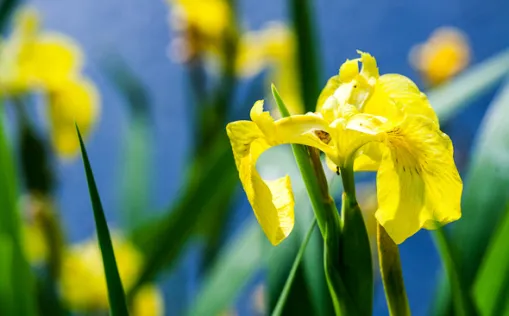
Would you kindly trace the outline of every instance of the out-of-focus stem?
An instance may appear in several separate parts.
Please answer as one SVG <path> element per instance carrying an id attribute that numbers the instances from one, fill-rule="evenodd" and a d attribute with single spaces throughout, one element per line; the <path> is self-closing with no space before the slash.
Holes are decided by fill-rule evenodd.
<path id="1" fill-rule="evenodd" d="M 438 249 L 451 286 L 452 297 L 456 315 L 463 316 L 476 316 L 478 313 L 471 298 L 467 287 L 462 282 L 456 260 L 457 257 L 455 249 L 449 240 L 443 229 L 438 222 L 436 224 L 437 229 L 435 230 L 434 237 L 435 243 Z"/>

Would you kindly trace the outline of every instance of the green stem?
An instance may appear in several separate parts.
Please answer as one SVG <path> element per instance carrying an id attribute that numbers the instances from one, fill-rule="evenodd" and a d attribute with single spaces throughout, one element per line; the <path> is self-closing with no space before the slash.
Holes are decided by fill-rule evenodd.
<path id="1" fill-rule="evenodd" d="M 314 218 L 310 226 L 300 247 L 293 264 L 288 277 L 279 298 L 277 303 L 273 311 L 272 316 L 277 316 L 281 315 L 291 288 L 291 286 L 298 268 L 306 249 L 308 243 L 316 226 L 316 218 Z"/>
<path id="2" fill-rule="evenodd" d="M 372 315 L 373 289 L 373 272 L 370 241 L 367 232 L 362 214 L 356 199 L 354 176 L 353 163 L 348 163 L 340 167 L 340 171 L 343 184 L 343 193 L 341 217 L 341 235 L 339 249 L 339 270 L 346 287 L 351 297 L 356 311 L 355 315 Z"/>
<path id="3" fill-rule="evenodd" d="M 400 259 L 398 247 L 390 237 L 381 225 L 377 225 L 377 239 L 379 258 L 380 271 L 390 315 L 393 316 L 406 316 L 411 314 L 407 297 L 404 284 Z"/>
<path id="4" fill-rule="evenodd" d="M 292 149 L 298 166 L 307 190 L 316 219 L 325 244 L 324 262 L 327 281 L 336 314 L 344 314 L 344 310 L 351 310 L 346 291 L 338 271 L 339 246 L 340 230 L 340 221 L 338 212 L 334 201 L 329 193 L 327 181 L 325 175 L 320 158 L 319 152 L 317 149 L 301 145 L 292 145 Z M 286 117 L 290 115 L 283 101 L 280 97 L 274 85 L 272 85 L 272 90 L 274 98 L 283 117 Z"/>

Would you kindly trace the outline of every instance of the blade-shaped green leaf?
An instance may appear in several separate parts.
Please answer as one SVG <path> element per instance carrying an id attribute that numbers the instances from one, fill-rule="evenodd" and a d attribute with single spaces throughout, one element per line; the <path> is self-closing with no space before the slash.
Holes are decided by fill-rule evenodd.
<path id="1" fill-rule="evenodd" d="M 452 227 L 451 242 L 457 246 L 458 254 L 458 260 L 461 264 L 460 276 L 464 286 L 471 289 L 474 283 L 474 279 L 493 234 L 494 229 L 500 221 L 506 206 L 509 202 L 509 176 L 509 143 L 506 138 L 509 133 L 509 124 L 505 121 L 509 114 L 509 81 L 498 94 L 490 106 L 483 120 L 478 137 L 475 144 L 467 176 L 464 180 L 464 188 L 462 202 L 462 218 Z M 450 299 L 441 299 L 434 309 L 435 313 L 441 315 L 449 314 Z"/>
<path id="2" fill-rule="evenodd" d="M 264 237 L 258 223 L 254 221 L 250 221 L 244 225 L 239 237 L 232 240 L 219 255 L 217 260 L 210 270 L 188 314 L 191 315 L 218 315 L 232 305 L 242 288 L 251 278 L 255 272 L 259 270 L 263 255 L 263 243 L 267 242 Z"/>
<path id="3" fill-rule="evenodd" d="M 473 293 L 476 303 L 482 315 L 502 315 L 505 311 L 507 300 L 509 296 L 509 253 L 507 243 L 509 240 L 509 212 L 506 207 L 504 218 L 495 233 L 484 257 L 475 282 Z"/>
<path id="4" fill-rule="evenodd" d="M 470 104 L 477 97 L 481 95 L 501 80 L 502 80 L 509 70 L 509 51 L 505 51 L 497 55 L 472 67 L 464 72 L 456 78 L 449 82 L 435 89 L 428 91 L 427 95 L 441 122 L 445 122 L 451 118 L 463 108 Z"/>
<path id="5" fill-rule="evenodd" d="M 2 234 L 0 238 L 0 298 L 1 309 L 3 315 L 15 315 L 14 296 L 11 280 L 12 269 L 13 259 L 13 245 L 10 238 Z"/>
<path id="6" fill-rule="evenodd" d="M 128 315 L 128 311 L 123 288 L 116 262 L 114 251 L 112 244 L 110 235 L 99 194 L 86 150 L 78 126 L 76 125 L 83 161 L 85 171 L 92 205 L 98 240 L 101 251 L 106 280 L 111 315 Z"/>
<path id="7" fill-rule="evenodd" d="M 297 270 L 301 262 L 307 246 L 311 238 L 313 231 L 316 226 L 316 219 L 313 219 L 309 228 L 301 244 L 298 252 L 295 258 L 291 269 L 279 298 L 276 306 L 271 315 L 282 315 L 283 309 L 285 305 L 289 295 L 292 285 L 292 284 L 297 272 Z"/>
<path id="8" fill-rule="evenodd" d="M 0 314 L 5 315 L 11 310 L 15 315 L 35 315 L 35 302 L 34 279 L 28 263 L 25 257 L 21 240 L 21 224 L 18 206 L 18 197 L 15 165 L 12 159 L 12 151 L 8 144 L 3 125 L 3 112 L 0 116 L 0 228 L 0 235 L 3 239 L 3 250 L 7 256 L 10 252 L 11 261 L 6 257 L 7 262 L 3 265 L 4 273 L 8 269 L 7 278 L 1 281 L 9 285 L 7 290 L 0 292 L 0 303 Z M 8 309 L 4 311 L 4 307 Z"/>
<path id="9" fill-rule="evenodd" d="M 305 112 L 314 112 L 317 99 L 320 93 L 320 69 L 317 39 L 319 39 L 314 29 L 315 25 L 313 18 L 313 1 L 305 0 L 290 0 L 289 4 L 294 31 L 296 35 L 297 43 L 298 61 L 301 96 L 305 108 Z"/>

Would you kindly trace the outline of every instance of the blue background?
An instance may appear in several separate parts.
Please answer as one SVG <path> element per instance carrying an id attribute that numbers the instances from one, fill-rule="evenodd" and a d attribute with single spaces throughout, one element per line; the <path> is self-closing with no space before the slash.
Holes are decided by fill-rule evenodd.
<path id="1" fill-rule="evenodd" d="M 163 209 L 177 196 L 184 174 L 187 156 L 191 147 L 191 110 L 187 106 L 184 67 L 168 59 L 168 46 L 172 35 L 167 22 L 168 8 L 164 1 L 120 0 L 99 1 L 81 0 L 35 0 L 31 2 L 42 12 L 45 28 L 62 32 L 75 38 L 81 45 L 87 57 L 86 72 L 99 86 L 102 97 L 102 111 L 101 120 L 87 145 L 107 215 L 113 226 L 118 225 L 118 214 L 120 210 L 120 185 L 122 150 L 128 125 L 124 100 L 107 79 L 101 65 L 111 53 L 120 54 L 146 85 L 154 107 L 151 115 L 154 123 L 154 140 L 156 147 L 153 164 L 153 183 L 150 200 L 152 209 Z M 314 4 L 321 48 L 323 82 L 334 73 L 345 59 L 354 57 L 356 48 L 372 53 L 377 58 L 381 71 L 402 73 L 420 82 L 408 63 L 408 52 L 414 44 L 425 41 L 435 28 L 446 25 L 457 26 L 469 35 L 473 51 L 473 62 L 477 63 L 509 46 L 509 1 L 495 1 L 477 0 L 364 1 L 342 0 L 316 0 Z M 408 295 L 414 316 L 426 314 L 439 273 L 440 263 L 429 234 L 422 231 L 400 246 Z M 84 176 L 81 162 L 78 158 L 58 165 L 60 183 L 57 194 L 58 204 L 65 222 L 69 239 L 74 242 L 83 240 L 92 236 L 94 229 Z M 467 155 L 478 125 L 491 97 L 487 95 L 445 127 L 456 145 L 456 157 L 461 169 L 467 162 Z M 193 264 L 198 254 L 197 249 L 191 249 L 168 282 L 175 286 L 166 290 L 166 301 L 169 309 L 178 312 L 196 291 L 195 268 Z M 242 25 L 247 29 L 257 29 L 269 20 L 286 20 L 287 12 L 283 1 L 255 0 L 239 1 Z M 375 315 L 387 314 L 382 290 L 376 289 Z"/>

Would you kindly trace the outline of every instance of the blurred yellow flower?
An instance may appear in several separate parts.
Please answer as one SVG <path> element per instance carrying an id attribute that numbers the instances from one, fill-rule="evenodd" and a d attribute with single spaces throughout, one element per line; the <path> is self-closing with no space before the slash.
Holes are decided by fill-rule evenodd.
<path id="1" fill-rule="evenodd" d="M 72 157 L 75 153 L 79 151 L 79 143 L 76 135 L 75 122 L 77 123 L 82 134 L 88 135 L 97 119 L 99 112 L 99 96 L 95 87 L 90 81 L 85 78 L 77 78 L 66 82 L 62 82 L 56 90 L 49 91 L 48 96 L 48 109 L 50 125 L 51 137 L 54 147 L 61 156 L 66 157 Z"/>
<path id="2" fill-rule="evenodd" d="M 170 21 L 172 28 L 180 34 L 173 43 L 178 59 L 187 62 L 204 53 L 211 53 L 217 57 L 221 55 L 218 53 L 222 50 L 223 40 L 231 21 L 231 11 L 227 0 L 166 0 L 171 7 L 170 16 Z"/>
<path id="3" fill-rule="evenodd" d="M 46 261 L 48 254 L 48 247 L 45 236 L 43 230 L 40 224 L 34 221 L 29 221 L 22 226 L 23 245 L 25 253 L 28 260 L 31 264 L 37 265 Z"/>
<path id="4" fill-rule="evenodd" d="M 443 27 L 436 30 L 430 37 L 427 42 L 414 46 L 410 53 L 410 60 L 411 64 L 416 70 L 420 72 L 426 82 L 432 86 L 440 84 L 446 81 L 460 72 L 469 65 L 471 55 L 470 46 L 466 36 L 461 30 L 451 27 Z"/>
<path id="5" fill-rule="evenodd" d="M 39 194 L 29 194 L 23 197 L 22 201 L 24 212 L 22 229 L 23 243 L 24 250 L 27 258 L 30 263 L 36 265 L 46 263 L 51 255 L 50 247 L 56 247 L 60 246 L 59 239 L 57 242 L 56 238 L 60 234 L 53 225 L 53 205 L 51 199 Z M 50 237 L 45 233 L 51 229 L 52 236 Z M 53 244 L 47 240 L 53 236 Z M 51 249 L 54 251 L 59 249 Z"/>
<path id="6" fill-rule="evenodd" d="M 41 92 L 47 97 L 53 144 L 57 152 L 64 157 L 69 157 L 77 153 L 78 149 L 74 127 L 74 120 L 82 127 L 84 136 L 88 135 L 98 117 L 99 109 L 99 96 L 93 83 L 82 75 L 83 56 L 79 47 L 72 39 L 61 34 L 48 32 L 41 32 L 39 17 L 34 8 L 24 7 L 16 15 L 12 34 L 7 40 L 3 40 L 0 45 L 0 92 L 5 97 L 16 97 L 33 92 Z"/>
<path id="7" fill-rule="evenodd" d="M 39 32 L 39 17 L 34 8 L 26 7 L 19 11 L 15 17 L 13 31 L 9 39 L 2 41 L 0 48 L 0 87 L 4 93 L 9 94 L 25 93 L 33 89 L 40 89 L 45 90 L 54 88 L 79 72 L 82 65 L 82 55 L 77 45 L 69 38 L 57 33 Z"/>
<path id="8" fill-rule="evenodd" d="M 281 95 L 285 100 L 288 108 L 291 114 L 301 114 L 304 110 L 300 96 L 299 75 L 297 71 L 296 48 L 296 40 L 294 34 L 285 25 L 275 22 L 271 22 L 261 30 L 248 32 L 241 37 L 236 64 L 237 74 L 242 77 L 247 77 L 254 76 L 269 67 L 270 72 L 267 80 L 277 85 Z"/>
<path id="9" fill-rule="evenodd" d="M 72 246 L 64 255 L 61 277 L 61 292 L 67 305 L 73 310 L 80 311 L 95 311 L 108 310 L 108 302 L 107 289 L 101 256 L 96 240 L 90 240 L 84 243 Z M 132 285 L 139 273 L 143 263 L 143 259 L 140 253 L 127 241 L 114 236 L 113 243 L 117 264 L 124 288 L 127 291 Z M 162 296 L 155 286 L 147 285 L 139 291 L 133 300 L 132 315 L 141 315 L 145 316 L 156 315 L 164 315 L 164 306 Z"/>
<path id="10" fill-rule="evenodd" d="M 396 74 L 379 75 L 376 61 L 370 54 L 360 52 L 361 58 L 346 61 L 341 67 L 338 75 L 330 79 L 320 97 L 317 112 L 304 115 L 293 115 L 275 121 L 268 112 L 263 112 L 263 101 L 256 102 L 251 111 L 251 121 L 239 121 L 228 124 L 227 129 L 242 184 L 257 219 L 271 243 L 277 245 L 290 234 L 294 223 L 294 199 L 289 176 L 265 182 L 256 171 L 256 161 L 263 152 L 273 146 L 290 143 L 301 144 L 317 148 L 326 154 L 329 163 L 339 174 L 340 168 L 353 168 L 359 171 L 377 171 L 377 185 L 378 209 L 375 214 L 377 220 L 396 243 L 401 243 L 422 228 L 435 229 L 436 223 L 445 224 L 461 217 L 460 203 L 462 184 L 453 159 L 453 148 L 449 137 L 440 131 L 438 119 L 426 97 L 409 78 Z M 358 61 L 362 62 L 362 71 L 358 67 Z"/>

